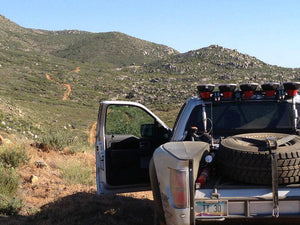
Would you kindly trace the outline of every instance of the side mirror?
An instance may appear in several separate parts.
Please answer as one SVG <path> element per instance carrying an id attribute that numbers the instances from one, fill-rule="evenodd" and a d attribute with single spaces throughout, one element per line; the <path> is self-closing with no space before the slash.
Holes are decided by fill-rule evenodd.
<path id="1" fill-rule="evenodd" d="M 153 137 L 154 124 L 142 124 L 141 127 L 141 136 L 144 138 L 148 138 Z"/>

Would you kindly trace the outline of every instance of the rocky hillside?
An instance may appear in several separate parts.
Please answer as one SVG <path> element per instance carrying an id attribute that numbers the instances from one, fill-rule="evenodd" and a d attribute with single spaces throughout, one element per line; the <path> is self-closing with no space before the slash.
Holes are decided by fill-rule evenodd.
<path id="1" fill-rule="evenodd" d="M 75 30 L 55 31 L 37 30 L 24 28 L 0 15 L 0 75 L 2 79 L 0 83 L 0 101 L 4 103 L 1 108 L 0 115 L 0 130 L 7 133 L 18 133 L 30 138 L 40 138 L 48 133 L 50 128 L 59 130 L 63 128 L 66 132 L 79 137 L 82 141 L 86 141 L 88 137 L 87 133 L 91 128 L 97 116 L 98 102 L 102 100 L 128 100 L 141 102 L 153 110 L 172 127 L 179 107 L 187 98 L 194 95 L 198 83 L 214 83 L 255 81 L 259 82 L 289 80 L 300 80 L 300 69 L 283 68 L 269 65 L 251 56 L 215 45 L 181 54 L 169 47 L 141 40 L 118 32 L 96 33 Z"/>
<path id="2" fill-rule="evenodd" d="M 252 56 L 240 53 L 238 51 L 229 49 L 216 45 L 211 45 L 211 46 L 204 48 L 173 56 L 166 60 L 160 60 L 149 64 L 144 67 L 144 72 L 154 73 L 186 75 L 192 75 L 197 77 L 202 82 L 219 82 L 223 83 L 237 81 L 235 82 L 253 81 L 261 83 L 268 81 L 272 81 L 299 80 L 300 76 L 300 69 L 292 69 L 273 66 L 265 63 Z"/>
<path id="3" fill-rule="evenodd" d="M 0 73 L 2 80 L 0 84 L 0 100 L 4 103 L 0 112 L 0 128 L 3 132 L 24 134 L 30 138 L 43 135 L 49 127 L 74 127 L 73 131 L 78 133 L 82 138 L 86 138 L 86 132 L 93 124 L 97 114 L 98 100 L 120 97 L 128 94 L 120 85 L 117 77 L 119 68 L 123 66 L 137 66 L 155 60 L 162 59 L 179 52 L 169 47 L 141 40 L 118 32 L 100 33 L 96 34 L 82 31 L 51 31 L 28 29 L 20 26 L 0 15 Z M 128 85 L 125 82 L 122 86 Z"/>

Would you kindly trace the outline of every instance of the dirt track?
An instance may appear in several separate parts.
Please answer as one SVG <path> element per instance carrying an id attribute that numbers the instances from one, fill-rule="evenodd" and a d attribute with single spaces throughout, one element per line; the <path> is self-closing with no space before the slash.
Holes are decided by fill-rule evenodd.
<path id="1" fill-rule="evenodd" d="M 67 86 L 67 91 L 68 92 L 64 93 L 64 95 L 62 99 L 63 100 L 67 100 L 68 99 L 70 94 L 72 90 L 71 85 L 69 84 L 65 84 L 67 83 L 63 84 L 66 88 Z"/>
<path id="2" fill-rule="evenodd" d="M 96 129 L 97 123 L 98 122 L 94 122 L 92 126 L 91 127 L 90 131 L 89 132 L 88 142 L 90 145 L 91 146 L 95 144 Z"/>
<path id="3" fill-rule="evenodd" d="M 68 99 L 70 94 L 72 90 L 72 89 L 71 85 L 66 83 L 62 84 L 53 79 L 49 74 L 46 74 L 46 78 L 51 81 L 59 85 L 62 85 L 66 87 L 67 88 L 67 92 L 65 93 L 64 94 L 62 98 L 63 101 L 64 99 L 64 101 Z"/>

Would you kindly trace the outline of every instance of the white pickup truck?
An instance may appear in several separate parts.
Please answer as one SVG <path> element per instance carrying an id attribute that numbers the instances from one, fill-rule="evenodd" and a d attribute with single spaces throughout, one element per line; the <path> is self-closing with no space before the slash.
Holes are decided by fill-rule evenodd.
<path id="1" fill-rule="evenodd" d="M 191 225 L 203 222 L 242 219 L 251 220 L 262 219 L 300 222 L 300 140 L 299 131 L 300 125 L 298 113 L 300 109 L 300 97 L 297 91 L 300 86 L 300 82 L 287 82 L 282 84 L 276 83 L 267 83 L 260 85 L 255 83 L 243 84 L 222 84 L 217 86 L 210 84 L 198 85 L 198 96 L 189 99 L 182 107 L 172 130 L 147 108 L 139 103 L 120 101 L 104 101 L 100 103 L 96 140 L 96 156 L 97 188 L 98 194 L 145 190 L 151 186 L 153 193 L 158 224 L 179 225 Z"/>

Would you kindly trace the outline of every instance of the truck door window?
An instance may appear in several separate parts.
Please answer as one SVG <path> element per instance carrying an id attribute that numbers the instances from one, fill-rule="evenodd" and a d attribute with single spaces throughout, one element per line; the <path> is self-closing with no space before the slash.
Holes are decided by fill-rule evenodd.
<path id="1" fill-rule="evenodd" d="M 147 113 L 143 110 L 141 108 L 124 105 L 112 105 L 107 108 L 106 124 L 105 128 L 106 130 L 106 135 L 120 135 L 122 134 L 133 135 L 137 137 L 141 137 L 141 129 L 142 125 L 147 124 L 154 124 L 155 122 L 154 118 L 152 117 Z"/>

